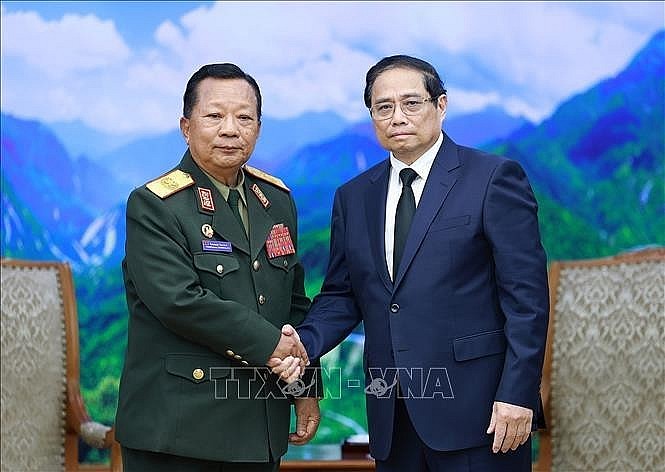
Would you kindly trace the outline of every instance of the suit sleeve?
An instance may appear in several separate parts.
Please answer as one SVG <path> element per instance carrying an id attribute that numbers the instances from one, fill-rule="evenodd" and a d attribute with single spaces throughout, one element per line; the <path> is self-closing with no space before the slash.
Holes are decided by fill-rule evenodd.
<path id="1" fill-rule="evenodd" d="M 492 246 L 498 300 L 506 319 L 504 329 L 507 342 L 505 361 L 495 400 L 531 408 L 535 413 L 538 408 L 540 384 L 548 322 L 549 308 L 546 256 L 541 243 L 537 214 L 537 204 L 528 180 L 522 168 L 515 161 L 504 161 L 495 170 L 490 181 L 486 198 L 484 216 L 485 231 Z"/>
<path id="2" fill-rule="evenodd" d="M 276 346 L 280 336 L 279 330 L 258 313 L 235 301 L 220 299 L 217 295 L 202 287 L 180 224 L 174 215 L 162 201 L 145 189 L 139 189 L 130 194 L 127 207 L 126 269 L 139 299 L 134 303 L 144 303 L 148 309 L 166 328 L 194 343 L 206 346 L 212 350 L 221 353 L 229 349 L 243 353 L 243 357 L 253 364 L 264 365 Z"/>
<path id="3" fill-rule="evenodd" d="M 305 276 L 303 267 L 300 261 L 294 269 L 296 271 L 293 283 L 291 309 L 289 322 L 293 327 L 297 326 L 305 319 L 307 312 L 311 305 L 310 299 L 306 295 L 304 283 Z M 320 370 L 320 360 L 314 359 L 306 370 L 301 379 L 306 388 L 294 397 L 301 398 L 307 397 L 314 398 L 322 398 L 324 394 L 324 389 L 323 382 Z M 293 199 L 291 196 L 291 203 L 293 215 L 295 234 L 298 234 L 297 225 L 297 210 Z"/>
<path id="4" fill-rule="evenodd" d="M 300 324 L 305 317 L 311 305 L 311 300 L 307 297 L 304 284 L 305 278 L 304 269 L 300 260 L 295 268 L 295 274 L 291 298 L 291 307 L 289 323 L 294 326 Z M 298 255 L 298 240 L 297 242 L 298 228 L 297 211 L 292 195 L 290 199 L 294 224 L 293 225 L 296 238 L 296 252 Z"/>
<path id="5" fill-rule="evenodd" d="M 355 301 L 348 270 L 345 249 L 345 216 L 342 193 L 339 188 L 335 194 L 331 222 L 330 256 L 328 268 L 320 294 L 315 297 L 312 307 L 305 320 L 297 329 L 303 343 L 311 358 L 318 359 L 336 346 L 349 335 L 363 318 Z"/>

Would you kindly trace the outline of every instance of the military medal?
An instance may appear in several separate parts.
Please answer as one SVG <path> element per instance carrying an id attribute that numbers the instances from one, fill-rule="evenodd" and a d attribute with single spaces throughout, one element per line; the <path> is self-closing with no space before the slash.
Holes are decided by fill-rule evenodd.
<path id="1" fill-rule="evenodd" d="M 283 224 L 275 224 L 272 228 L 266 241 L 266 249 L 268 256 L 270 259 L 295 253 L 295 249 L 290 235 L 289 228 Z"/>
<path id="2" fill-rule="evenodd" d="M 200 205 L 203 210 L 214 212 L 215 208 L 211 190 L 207 188 L 197 187 Z"/>
<path id="3" fill-rule="evenodd" d="M 207 238 L 212 238 L 214 231 L 211 225 L 209 224 L 203 224 L 201 228 L 202 234 Z"/>
<path id="4" fill-rule="evenodd" d="M 257 184 L 254 183 L 251 187 L 252 192 L 254 193 L 264 208 L 265 209 L 266 209 L 270 206 L 270 202 L 260 189 Z"/>

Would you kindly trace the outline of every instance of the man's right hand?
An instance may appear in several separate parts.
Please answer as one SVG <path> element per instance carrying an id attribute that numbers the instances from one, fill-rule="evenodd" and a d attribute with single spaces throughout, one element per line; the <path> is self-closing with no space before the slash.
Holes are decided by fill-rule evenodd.
<path id="1" fill-rule="evenodd" d="M 284 359 L 288 356 L 298 357 L 302 363 L 302 368 L 309 364 L 307 352 L 302 344 L 298 335 L 294 328 L 291 325 L 287 324 L 282 327 L 280 339 L 273 353 L 269 358 L 270 359 L 275 358 Z"/>
<path id="2" fill-rule="evenodd" d="M 307 353 L 295 329 L 291 325 L 287 324 L 282 327 L 280 340 L 275 350 L 266 364 L 272 368 L 273 373 L 278 374 L 286 383 L 290 383 L 301 377 L 304 372 L 305 367 L 310 364 Z"/>

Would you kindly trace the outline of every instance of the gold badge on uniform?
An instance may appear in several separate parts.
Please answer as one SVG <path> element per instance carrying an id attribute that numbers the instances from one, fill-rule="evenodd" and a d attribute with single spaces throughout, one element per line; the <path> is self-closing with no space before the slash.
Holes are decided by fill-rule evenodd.
<path id="1" fill-rule="evenodd" d="M 147 183 L 146 186 L 148 189 L 159 197 L 163 199 L 195 183 L 189 174 L 177 169 Z"/>
<path id="2" fill-rule="evenodd" d="M 197 187 L 200 203 L 201 208 L 208 211 L 214 212 L 215 208 L 211 190 L 206 188 Z"/>
<path id="3" fill-rule="evenodd" d="M 212 226 L 209 224 L 203 224 L 201 228 L 202 234 L 207 238 L 212 238 L 214 233 Z"/>
<path id="4" fill-rule="evenodd" d="M 269 208 L 270 204 L 270 202 L 260 189 L 257 184 L 254 183 L 251 187 L 251 189 L 261 203 L 262 205 L 265 209 Z"/>

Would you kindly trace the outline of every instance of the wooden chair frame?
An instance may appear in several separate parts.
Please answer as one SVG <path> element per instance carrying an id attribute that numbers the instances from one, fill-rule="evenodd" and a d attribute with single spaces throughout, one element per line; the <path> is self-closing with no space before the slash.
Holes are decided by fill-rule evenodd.
<path id="1" fill-rule="evenodd" d="M 104 471 L 121 472 L 120 445 L 115 441 L 113 428 L 107 432 L 102 444 L 97 444 L 92 446 L 111 449 L 111 462 L 109 466 L 97 465 L 79 465 L 78 454 L 78 439 L 83 435 L 82 426 L 92 421 L 87 411 L 80 389 L 80 369 L 78 317 L 74 287 L 71 269 L 67 263 L 53 262 L 30 261 L 14 259 L 2 259 L 1 264 L 2 268 L 8 267 L 45 269 L 56 269 L 60 284 L 64 315 L 66 343 L 66 423 L 64 460 L 66 472 L 82 470 L 93 472 Z"/>
<path id="2" fill-rule="evenodd" d="M 615 256 L 595 259 L 567 261 L 556 261 L 551 263 L 549 271 L 550 313 L 542 380 L 541 390 L 544 412 L 547 424 L 552 424 L 550 395 L 551 391 L 553 337 L 555 333 L 554 326 L 555 312 L 559 282 L 561 271 L 565 269 L 617 265 L 623 263 L 633 263 L 665 260 L 665 248 L 653 248 L 619 254 Z M 549 430 L 539 431 L 539 450 L 538 459 L 532 466 L 533 471 L 541 472 L 552 471 L 552 444 Z"/>

